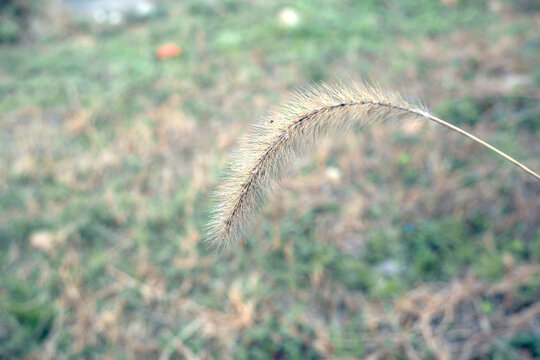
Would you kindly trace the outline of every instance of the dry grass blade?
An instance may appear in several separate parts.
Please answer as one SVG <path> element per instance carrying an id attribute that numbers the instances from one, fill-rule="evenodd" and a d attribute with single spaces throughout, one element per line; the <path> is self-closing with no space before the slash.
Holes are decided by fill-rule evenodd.
<path id="1" fill-rule="evenodd" d="M 226 248 L 241 238 L 261 200 L 266 192 L 271 189 L 275 180 L 279 179 L 296 154 L 323 135 L 369 123 L 383 122 L 389 119 L 407 120 L 413 118 L 423 118 L 442 125 L 463 135 L 486 147 L 522 169 L 540 181 L 539 175 L 508 155 L 475 136 L 430 114 L 426 109 L 412 106 L 398 95 L 375 86 L 360 84 L 349 89 L 342 86 L 330 87 L 310 88 L 295 95 L 292 101 L 269 115 L 263 122 L 256 126 L 237 154 L 236 160 L 231 166 L 229 176 L 219 188 L 216 194 L 218 204 L 211 222 L 209 241 L 218 248 Z"/>

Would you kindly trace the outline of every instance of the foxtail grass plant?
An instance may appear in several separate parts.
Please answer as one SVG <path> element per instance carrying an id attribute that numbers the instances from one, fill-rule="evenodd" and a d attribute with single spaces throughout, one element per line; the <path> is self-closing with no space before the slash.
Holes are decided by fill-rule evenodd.
<path id="1" fill-rule="evenodd" d="M 255 126 L 236 153 L 236 157 L 230 167 L 228 176 L 218 188 L 215 194 L 217 203 L 209 227 L 209 243 L 219 249 L 230 247 L 243 237 L 251 222 L 253 216 L 267 193 L 275 186 L 276 180 L 280 179 L 296 155 L 325 135 L 371 123 L 383 123 L 390 119 L 401 121 L 407 121 L 417 118 L 432 121 L 471 139 L 499 155 L 539 180 L 540 175 L 510 156 L 468 132 L 429 113 L 425 107 L 411 105 L 397 94 L 383 89 L 379 86 L 362 83 L 349 88 L 342 86 L 330 86 L 312 87 L 295 94 L 292 100 L 271 113 Z"/>

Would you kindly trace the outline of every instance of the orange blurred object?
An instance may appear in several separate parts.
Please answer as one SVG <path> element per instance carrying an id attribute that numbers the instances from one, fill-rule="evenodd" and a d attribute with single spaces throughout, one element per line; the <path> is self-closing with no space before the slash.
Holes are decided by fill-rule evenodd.
<path id="1" fill-rule="evenodd" d="M 182 50 L 181 49 L 178 45 L 172 43 L 168 43 L 162 45 L 157 48 L 156 53 L 157 58 L 161 60 L 169 59 L 180 55 Z"/>

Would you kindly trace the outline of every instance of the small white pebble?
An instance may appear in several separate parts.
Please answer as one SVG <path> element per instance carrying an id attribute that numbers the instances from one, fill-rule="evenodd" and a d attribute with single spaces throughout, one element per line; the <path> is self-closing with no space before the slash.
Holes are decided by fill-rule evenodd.
<path id="1" fill-rule="evenodd" d="M 338 184 L 340 182 L 341 178 L 341 173 L 339 169 L 335 167 L 328 167 L 325 172 L 326 177 L 334 184 Z"/>
<path id="2" fill-rule="evenodd" d="M 55 240 L 54 236 L 50 233 L 45 231 L 38 231 L 31 235 L 29 240 L 30 244 L 33 248 L 48 252 L 52 251 L 55 244 Z"/>
<path id="3" fill-rule="evenodd" d="M 296 27 L 300 22 L 300 17 L 297 11 L 291 8 L 287 7 L 281 10 L 278 15 L 279 20 L 281 24 L 287 27 Z"/>

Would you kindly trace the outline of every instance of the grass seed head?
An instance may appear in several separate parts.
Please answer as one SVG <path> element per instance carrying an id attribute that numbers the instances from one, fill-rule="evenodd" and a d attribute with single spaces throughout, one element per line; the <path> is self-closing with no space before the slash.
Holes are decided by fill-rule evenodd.
<path id="1" fill-rule="evenodd" d="M 379 86 L 362 83 L 349 88 L 340 85 L 332 86 L 309 87 L 293 95 L 292 100 L 272 112 L 258 124 L 254 126 L 235 154 L 235 159 L 230 166 L 228 176 L 215 192 L 216 205 L 209 227 L 209 242 L 219 249 L 230 247 L 243 237 L 251 222 L 252 217 L 259 207 L 265 196 L 282 177 L 294 158 L 305 149 L 316 142 L 320 137 L 370 123 L 383 123 L 390 119 L 405 121 L 416 118 L 422 118 L 438 123 L 463 135 L 485 146 L 540 180 L 540 176 L 506 154 L 467 132 L 430 114 L 424 106 L 412 106 L 397 94 L 383 89 Z"/>

